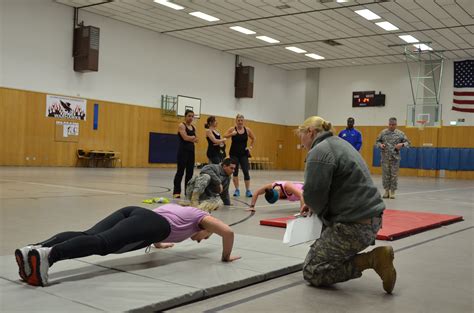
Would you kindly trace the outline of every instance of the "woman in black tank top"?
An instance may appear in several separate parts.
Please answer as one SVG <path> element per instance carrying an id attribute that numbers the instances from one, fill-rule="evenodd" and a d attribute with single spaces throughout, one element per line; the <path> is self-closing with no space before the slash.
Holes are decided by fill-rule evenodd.
<path id="1" fill-rule="evenodd" d="M 193 175 L 195 159 L 195 150 L 194 143 L 198 142 L 195 128 L 192 124 L 194 113 L 192 110 L 185 110 L 185 122 L 179 124 L 178 129 L 179 145 L 177 155 L 177 171 L 174 180 L 173 198 L 180 198 L 181 190 L 181 184 L 184 173 L 185 173 L 185 187 Z"/>
<path id="2" fill-rule="evenodd" d="M 209 160 L 209 164 L 217 164 L 221 163 L 226 156 L 225 148 L 226 148 L 225 144 L 226 138 L 221 138 L 221 134 L 216 130 L 217 125 L 217 121 L 215 116 L 209 116 L 205 125 L 206 131 L 206 137 L 208 144 L 207 152 L 207 156 Z"/>
<path id="3" fill-rule="evenodd" d="M 236 126 L 228 129 L 224 137 L 228 138 L 232 137 L 232 142 L 229 154 L 231 158 L 235 160 L 237 164 L 233 176 L 233 181 L 235 188 L 234 196 L 239 198 L 240 194 L 238 176 L 239 166 L 240 165 L 244 174 L 244 179 L 246 190 L 246 197 L 252 197 L 252 193 L 250 189 L 249 161 L 248 160 L 255 141 L 255 137 L 251 129 L 244 126 L 244 116 L 239 113 L 236 117 Z M 247 147 L 248 140 L 250 137 L 250 145 Z"/>

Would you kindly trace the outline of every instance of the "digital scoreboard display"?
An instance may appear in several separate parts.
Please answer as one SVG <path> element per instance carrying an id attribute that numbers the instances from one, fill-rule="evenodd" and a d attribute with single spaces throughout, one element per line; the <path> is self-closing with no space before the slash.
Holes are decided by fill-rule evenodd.
<path id="1" fill-rule="evenodd" d="M 368 107 L 385 106 L 385 95 L 381 94 L 382 93 L 377 94 L 373 91 L 355 91 L 357 92 L 353 92 L 352 105 L 352 107 Z"/>

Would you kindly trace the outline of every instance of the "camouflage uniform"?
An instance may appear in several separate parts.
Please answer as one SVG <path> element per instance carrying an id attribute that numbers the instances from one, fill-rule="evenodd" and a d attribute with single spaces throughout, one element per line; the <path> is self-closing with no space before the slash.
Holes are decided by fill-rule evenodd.
<path id="1" fill-rule="evenodd" d="M 333 136 L 331 132 L 323 132 L 314 139 L 306 160 L 305 176 L 303 194 L 304 200 L 309 209 L 320 218 L 324 226 L 321 237 L 314 242 L 309 251 L 303 266 L 303 278 L 316 286 L 333 284 L 362 276 L 360 270 L 356 269 L 352 259 L 362 250 L 374 243 L 375 235 L 380 227 L 380 218 L 386 206 L 371 178 L 366 164 L 359 153 L 347 142 L 340 138 Z"/>
<path id="2" fill-rule="evenodd" d="M 410 143 L 408 139 L 405 134 L 401 131 L 397 129 L 391 131 L 388 129 L 384 129 L 379 135 L 376 140 L 376 145 L 380 148 L 381 144 L 385 144 L 386 148 L 381 150 L 382 179 L 384 189 L 393 191 L 397 190 L 397 185 L 400 161 L 400 151 L 394 148 L 398 143 L 403 143 L 405 147 L 409 147 Z"/>
<path id="3" fill-rule="evenodd" d="M 303 276 L 312 286 L 328 286 L 332 284 L 358 278 L 362 276 L 361 271 L 357 269 L 352 260 L 357 254 L 357 253 L 374 244 L 377 233 L 381 226 L 381 218 L 375 216 L 372 220 L 372 225 L 367 224 L 349 223 L 336 223 L 329 226 L 324 229 L 320 238 L 313 243 L 303 265 Z"/>
<path id="4" fill-rule="evenodd" d="M 230 199 L 228 189 L 230 182 L 230 176 L 225 173 L 222 166 L 218 164 L 211 164 L 204 166 L 199 175 L 192 178 L 188 183 L 186 187 L 186 199 L 191 200 L 193 193 L 199 194 L 199 201 L 201 202 L 205 201 L 209 203 L 217 204 L 218 206 L 230 204 Z M 219 193 L 220 186 L 224 189 Z"/>
<path id="5" fill-rule="evenodd" d="M 197 192 L 200 196 L 199 198 L 199 202 L 207 201 L 213 203 L 214 203 L 218 206 L 223 206 L 223 201 L 222 201 L 218 192 L 213 192 L 209 189 L 208 192 L 205 192 L 208 187 L 210 183 L 211 179 L 210 175 L 206 174 L 200 174 L 202 175 L 194 176 L 188 183 L 186 189 L 186 196 L 187 200 L 191 201 L 191 199 L 193 192 Z"/>

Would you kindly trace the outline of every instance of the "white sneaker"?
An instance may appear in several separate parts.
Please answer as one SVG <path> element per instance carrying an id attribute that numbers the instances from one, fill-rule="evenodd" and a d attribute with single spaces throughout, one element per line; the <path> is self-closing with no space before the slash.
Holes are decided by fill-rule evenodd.
<path id="1" fill-rule="evenodd" d="M 19 274 L 22 280 L 26 282 L 27 278 L 30 274 L 31 273 L 31 269 L 28 262 L 28 253 L 33 249 L 39 248 L 42 246 L 40 245 L 29 245 L 22 248 L 18 249 L 15 250 L 15 257 L 17 264 L 19 268 Z"/>
<path id="2" fill-rule="evenodd" d="M 28 254 L 28 261 L 31 268 L 31 275 L 27 278 L 27 283 L 34 286 L 46 286 L 48 283 L 48 276 L 49 264 L 48 257 L 50 252 L 52 248 L 50 247 L 46 248 L 46 247 L 38 248 L 30 250 Z"/>

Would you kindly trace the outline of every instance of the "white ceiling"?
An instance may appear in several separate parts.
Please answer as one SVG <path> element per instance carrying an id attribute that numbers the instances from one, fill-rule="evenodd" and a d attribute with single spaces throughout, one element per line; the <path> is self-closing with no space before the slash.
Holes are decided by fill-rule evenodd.
<path id="1" fill-rule="evenodd" d="M 326 0 L 169 0 L 186 8 L 178 11 L 153 2 L 153 0 L 115 0 L 112 2 L 81 9 L 185 40 L 193 42 L 289 70 L 319 67 L 331 67 L 404 62 L 404 46 L 388 47 L 405 43 L 397 36 L 408 34 L 423 42 L 432 42 L 431 47 L 436 51 L 444 51 L 443 55 L 449 59 L 468 58 L 474 57 L 474 0 L 413 0 L 379 1 L 360 0 L 343 3 Z M 285 49 L 288 46 L 296 46 L 326 58 L 317 61 Z M 102 0 L 55 0 L 56 2 L 77 7 L 103 2 Z M 353 12 L 361 9 L 368 9 L 380 16 L 381 20 L 369 21 Z M 194 11 L 200 11 L 221 19 L 216 22 L 208 22 L 187 14 Z M 380 21 L 387 21 L 397 26 L 400 30 L 388 32 L 374 24 Z M 228 28 L 237 25 L 256 31 L 257 35 L 245 35 Z M 269 44 L 255 38 L 258 35 L 264 35 L 280 40 L 279 44 Z M 342 45 L 330 46 L 322 41 L 329 39 L 334 40 Z M 287 4 L 291 8 L 279 9 L 275 7 Z"/>

